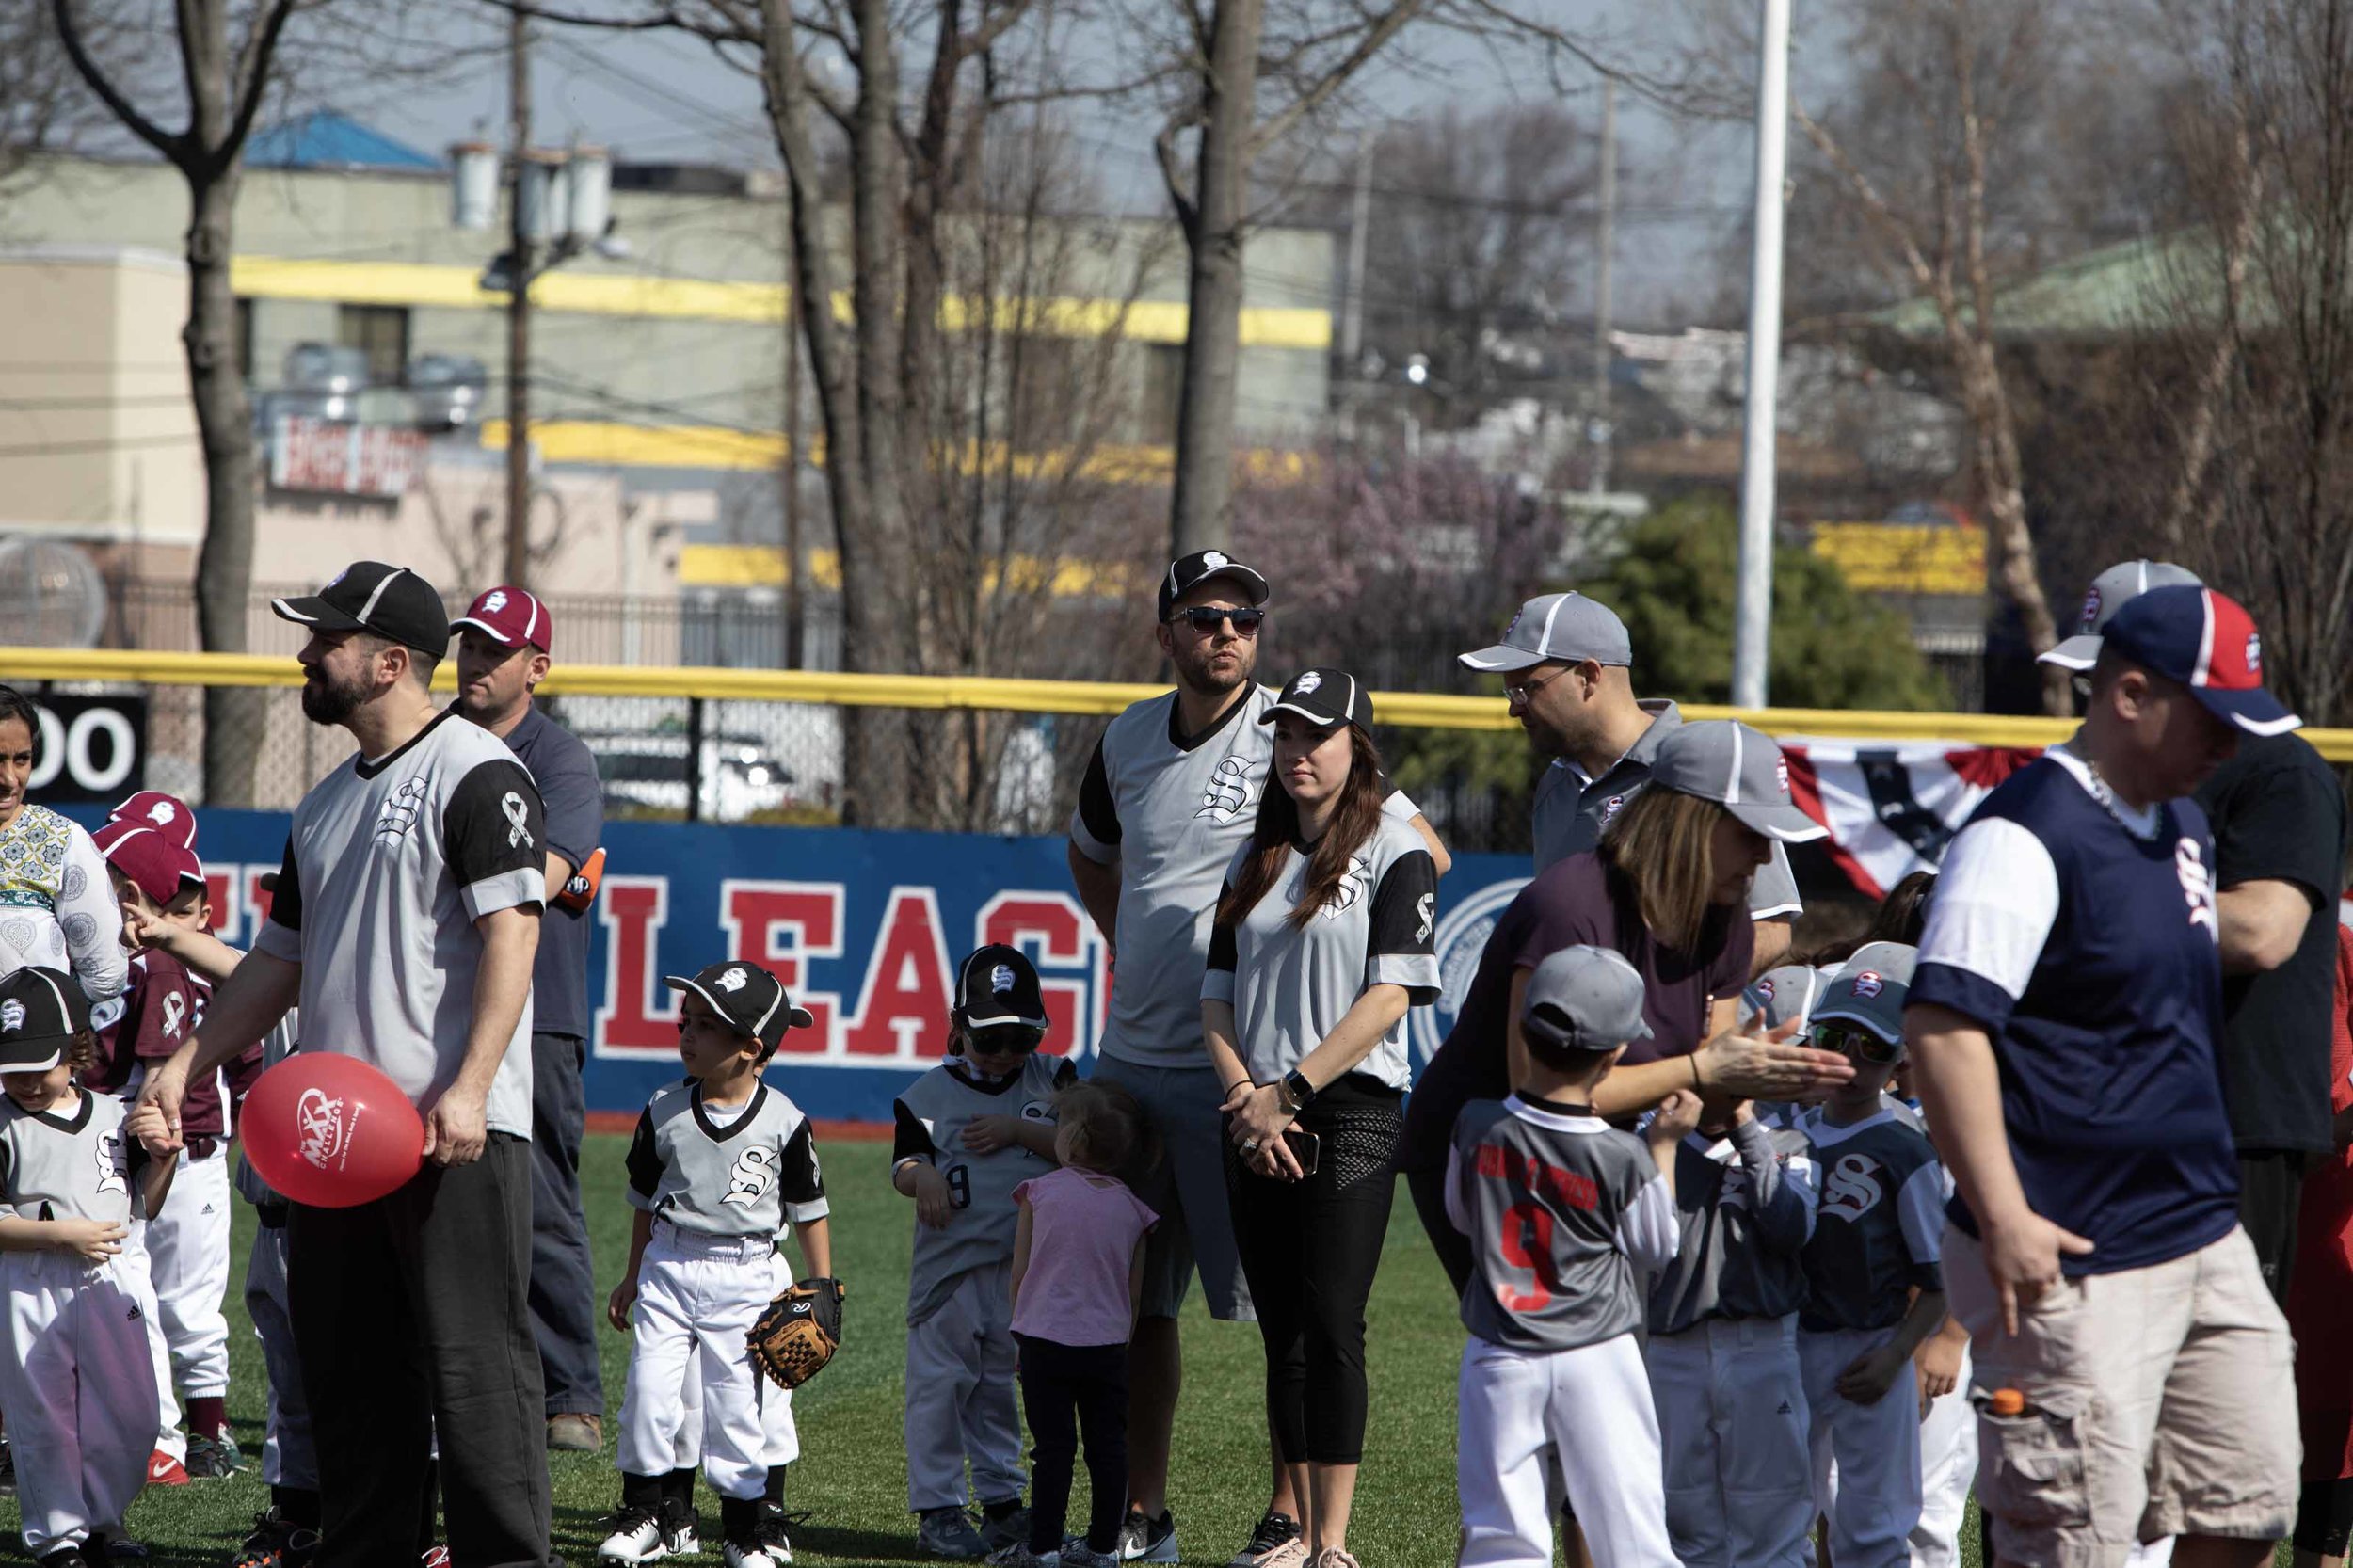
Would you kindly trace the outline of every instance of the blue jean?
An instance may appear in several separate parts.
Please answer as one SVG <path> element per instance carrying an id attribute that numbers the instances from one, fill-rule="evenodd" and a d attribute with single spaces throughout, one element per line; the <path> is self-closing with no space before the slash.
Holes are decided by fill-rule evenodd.
<path id="1" fill-rule="evenodd" d="M 598 1297 L 582 1207 L 579 1167 L 585 1115 L 583 1073 L 586 1044 L 578 1037 L 536 1032 L 532 1038 L 534 1086 L 532 1235 L 529 1310 L 543 1368 L 547 1415 L 575 1414 L 600 1415 L 604 1409 L 597 1338 Z"/>

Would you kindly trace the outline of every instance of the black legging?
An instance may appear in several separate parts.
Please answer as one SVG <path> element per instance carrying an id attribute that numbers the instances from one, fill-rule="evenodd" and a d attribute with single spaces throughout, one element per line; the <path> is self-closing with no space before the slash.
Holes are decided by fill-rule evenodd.
<path id="1" fill-rule="evenodd" d="M 2349 1539 L 2353 1539 L 2353 1480 L 2339 1480 L 2330 1481 L 2308 1482 L 2301 1489 L 2293 1542 L 2295 1548 L 2324 1557 L 2345 1557 Z"/>
<path id="2" fill-rule="evenodd" d="M 1364 1314 L 1382 1250 L 1394 1192 L 1395 1158 L 1403 1125 L 1395 1096 L 1337 1085 L 1301 1113 L 1296 1126 L 1321 1139 L 1318 1172 L 1294 1184 L 1247 1171 L 1228 1141 L 1226 1171 L 1237 1244 L 1265 1342 L 1269 1418 L 1282 1455 L 1289 1461 L 1336 1465 L 1360 1464 L 1368 1408 Z"/>
<path id="3" fill-rule="evenodd" d="M 1023 1404 L 1033 1442 L 1030 1550 L 1040 1556 L 1062 1549 L 1074 1466 L 1082 1433 L 1091 1490 L 1091 1512 L 1086 1539 L 1092 1552 L 1115 1553 L 1127 1501 L 1128 1344 L 1076 1347 L 1016 1334 Z"/>

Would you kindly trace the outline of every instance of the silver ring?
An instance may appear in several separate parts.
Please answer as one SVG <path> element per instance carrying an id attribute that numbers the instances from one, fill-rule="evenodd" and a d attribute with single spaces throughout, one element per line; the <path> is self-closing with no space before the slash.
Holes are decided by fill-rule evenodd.
<path id="1" fill-rule="evenodd" d="M 1260 1140 L 1254 1138 L 1245 1140 L 1240 1146 L 1241 1152 L 1247 1155 L 1255 1154 L 1260 1146 Z"/>

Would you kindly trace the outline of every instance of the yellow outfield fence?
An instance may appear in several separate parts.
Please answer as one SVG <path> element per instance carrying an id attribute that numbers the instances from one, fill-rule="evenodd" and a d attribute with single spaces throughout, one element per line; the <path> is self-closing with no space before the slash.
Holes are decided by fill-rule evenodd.
<path id="1" fill-rule="evenodd" d="M 553 696 L 1095 715 L 1109 715 L 1168 688 L 1148 684 L 750 669 L 558 664 L 541 689 Z M 1786 709 L 1741 710 L 1724 706 L 1686 704 L 1688 718 L 1740 718 L 1769 734 L 1858 741 L 1936 740 L 1984 745 L 2045 747 L 2068 737 L 2073 720 L 1964 713 Z M 287 656 L 0 648 L 0 680 L 192 686 L 295 687 L 301 683 L 300 668 Z M 1383 725 L 1411 728 L 1504 731 L 1517 728 L 1499 697 L 1381 691 L 1371 695 Z M 2302 733 L 2331 762 L 2353 762 L 2353 729 L 2312 729 Z M 454 690 L 455 661 L 445 661 L 436 674 L 436 687 Z"/>

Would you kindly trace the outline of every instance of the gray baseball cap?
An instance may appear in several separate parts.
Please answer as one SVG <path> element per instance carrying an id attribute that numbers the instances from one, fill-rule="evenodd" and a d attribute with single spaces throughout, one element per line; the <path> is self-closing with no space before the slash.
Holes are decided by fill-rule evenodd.
<path id="1" fill-rule="evenodd" d="M 1590 660 L 1605 665 L 1631 666 L 1630 638 L 1623 622 L 1609 608 L 1572 591 L 1540 596 L 1523 603 L 1497 645 L 1458 656 L 1463 666 L 1490 673 L 1512 673 L 1548 662 L 1577 663 Z"/>
<path id="2" fill-rule="evenodd" d="M 1874 941 L 1858 950 L 1833 976 L 1812 1016 L 1815 1026 L 1836 1021 L 1856 1026 L 1900 1048 L 1903 1041 L 1903 1012 L 1918 950 L 1911 944 Z"/>
<path id="3" fill-rule="evenodd" d="M 1810 1021 L 1812 1011 L 1825 990 L 1831 971 L 1803 964 L 1779 966 L 1753 981 L 1742 994 L 1740 1013 L 1752 1025 L 1770 1032 L 1794 1020 L 1801 1027 Z"/>
<path id="4" fill-rule="evenodd" d="M 1786 760 L 1777 744 L 1760 731 L 1733 720 L 1688 722 L 1669 733 L 1653 755 L 1649 782 L 1721 805 L 1746 826 L 1784 843 L 1804 842 L 1824 837 L 1828 830 L 1799 808 L 1792 800 Z"/>
<path id="5" fill-rule="evenodd" d="M 1643 1017 L 1645 988 L 1641 973 L 1618 952 L 1588 945 L 1573 945 L 1551 953 L 1533 969 L 1525 995 L 1521 1023 L 1526 1036 L 1558 1047 L 1593 1051 L 1609 1050 L 1635 1040 L 1649 1039 L 1653 1032 Z"/>
<path id="6" fill-rule="evenodd" d="M 2108 621 L 2125 602 L 2153 588 L 2172 585 L 2202 585 L 2200 579 L 2186 568 L 2170 563 L 2137 558 L 2111 567 L 2095 577 L 2085 597 L 2075 632 L 2039 657 L 2039 662 L 2056 664 L 2072 670 L 2088 671 L 2096 663 L 2104 643 L 2103 632 Z"/>

